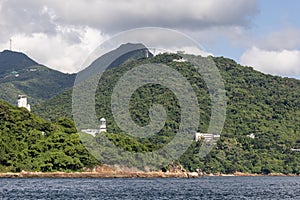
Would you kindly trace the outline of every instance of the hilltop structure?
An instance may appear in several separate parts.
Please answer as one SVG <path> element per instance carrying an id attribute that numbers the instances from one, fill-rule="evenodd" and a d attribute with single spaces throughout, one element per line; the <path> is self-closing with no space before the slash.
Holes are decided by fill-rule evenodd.
<path id="1" fill-rule="evenodd" d="M 27 104 L 27 99 L 26 95 L 20 95 L 18 96 L 17 105 L 19 107 L 23 107 L 27 109 L 29 111 L 31 111 L 30 104 Z"/>

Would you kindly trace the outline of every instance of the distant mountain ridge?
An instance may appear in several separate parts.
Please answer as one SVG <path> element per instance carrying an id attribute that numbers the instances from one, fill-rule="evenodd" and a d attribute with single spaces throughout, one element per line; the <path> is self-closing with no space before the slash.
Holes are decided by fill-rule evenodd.
<path id="1" fill-rule="evenodd" d="M 31 66 L 38 65 L 39 65 L 37 62 L 30 58 L 25 54 L 20 52 L 16 52 L 8 50 L 3 50 L 5 51 L 0 52 L 0 74 L 7 73 L 14 71 L 22 70 Z"/>
<path id="2" fill-rule="evenodd" d="M 85 79 L 88 77 L 106 69 L 110 69 L 116 67 L 117 67 L 127 62 L 144 58 L 149 58 L 153 57 L 153 54 L 149 51 L 147 47 L 140 43 L 127 43 L 121 45 L 117 48 L 110 51 L 102 55 L 97 58 L 87 67 L 78 73 L 84 76 L 80 76 L 80 78 Z M 79 82 L 82 81 L 78 79 L 75 81 Z"/>
<path id="3" fill-rule="evenodd" d="M 3 52 L 0 52 L 0 99 L 4 100 L 15 105 L 18 94 L 28 95 L 29 103 L 32 104 L 46 100 L 56 95 L 73 86 L 77 74 L 67 74 L 49 68 L 40 64 L 21 52 L 16 52 L 8 50 L 4 50 Z M 85 70 L 92 74 L 97 70 L 92 66 L 107 66 L 107 68 L 113 68 L 131 60 L 135 60 L 147 57 L 153 57 L 152 53 L 142 44 L 126 43 L 128 44 L 123 44 L 119 47 L 101 56 L 102 59 L 97 59 L 91 64 L 89 68 Z"/>
<path id="4" fill-rule="evenodd" d="M 15 105 L 18 94 L 27 95 L 30 103 L 34 103 L 42 101 L 51 97 L 55 95 L 72 86 L 74 82 L 75 78 L 75 74 L 66 74 L 49 68 L 40 64 L 29 57 L 23 53 L 6 50 L 2 51 L 4 52 L 0 52 L 0 99 L 4 100 Z"/>

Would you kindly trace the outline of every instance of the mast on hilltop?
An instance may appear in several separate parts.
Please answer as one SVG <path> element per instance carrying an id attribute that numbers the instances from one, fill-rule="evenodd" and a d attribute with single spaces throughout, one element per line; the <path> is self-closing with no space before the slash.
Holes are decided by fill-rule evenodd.
<path id="1" fill-rule="evenodd" d="M 10 39 L 10 48 L 9 48 L 11 52 L 12 50 L 12 39 Z"/>

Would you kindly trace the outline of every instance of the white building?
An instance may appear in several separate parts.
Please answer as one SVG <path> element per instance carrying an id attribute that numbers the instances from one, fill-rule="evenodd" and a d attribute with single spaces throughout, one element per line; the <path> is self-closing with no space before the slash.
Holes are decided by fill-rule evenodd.
<path id="1" fill-rule="evenodd" d="M 180 59 L 173 59 L 173 62 L 186 62 L 188 61 L 183 58 Z"/>
<path id="2" fill-rule="evenodd" d="M 220 135 L 216 134 L 202 133 L 196 132 L 195 135 L 195 141 L 201 141 L 199 140 L 209 141 L 207 142 L 218 139 L 220 138 Z"/>
<path id="3" fill-rule="evenodd" d="M 292 148 L 291 151 L 298 152 L 300 152 L 300 149 L 296 149 Z"/>
<path id="4" fill-rule="evenodd" d="M 101 131 L 98 129 L 83 129 L 80 131 L 91 135 L 94 137 L 97 136 L 95 135 Z"/>
<path id="5" fill-rule="evenodd" d="M 28 104 L 27 103 L 27 97 L 24 95 L 20 95 L 19 94 L 17 103 L 18 107 L 23 107 L 27 109 L 29 111 L 31 111 L 30 105 Z"/>
<path id="6" fill-rule="evenodd" d="M 105 118 L 101 118 L 100 121 L 100 132 L 106 132 L 107 131 L 106 126 L 106 119 Z"/>
<path id="7" fill-rule="evenodd" d="M 246 136 L 252 139 L 256 138 L 255 137 L 255 135 L 256 134 L 252 133 L 249 135 Z"/>
<path id="8" fill-rule="evenodd" d="M 99 129 L 83 129 L 80 131 L 91 135 L 94 137 L 97 136 L 95 135 L 102 132 L 106 132 L 107 131 L 106 126 L 106 120 L 105 118 L 101 118 L 100 121 L 100 125 Z"/>

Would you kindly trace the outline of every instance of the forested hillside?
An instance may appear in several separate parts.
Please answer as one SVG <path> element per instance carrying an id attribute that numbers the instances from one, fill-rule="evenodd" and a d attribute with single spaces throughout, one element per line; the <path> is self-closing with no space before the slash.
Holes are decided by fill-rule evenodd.
<path id="1" fill-rule="evenodd" d="M 227 99 L 227 116 L 220 140 L 215 148 L 207 157 L 200 159 L 197 153 L 201 142 L 196 143 L 178 160 L 189 170 L 201 169 L 207 172 L 217 172 L 230 173 L 236 171 L 258 173 L 280 172 L 285 173 L 299 173 L 300 169 L 298 165 L 300 158 L 300 153 L 291 151 L 291 149 L 300 147 L 300 80 L 267 75 L 259 72 L 250 67 L 241 66 L 232 60 L 220 57 L 213 58 L 223 78 L 225 86 Z M 107 118 L 108 130 L 111 134 L 110 139 L 123 148 L 133 151 L 149 151 L 160 148 L 172 139 L 180 123 L 180 109 L 176 98 L 169 89 L 159 85 L 146 85 L 138 89 L 131 98 L 131 116 L 136 123 L 143 126 L 148 124 L 150 120 L 148 110 L 155 103 L 163 104 L 167 111 L 168 118 L 164 127 L 157 135 L 146 139 L 127 138 L 114 122 L 110 107 L 111 95 L 114 86 L 122 75 L 134 67 L 146 63 L 163 63 L 175 69 L 188 79 L 197 95 L 200 106 L 200 131 L 206 133 L 210 116 L 210 98 L 207 92 L 206 84 L 190 63 L 173 61 L 181 57 L 175 54 L 162 54 L 151 58 L 145 58 L 125 63 L 118 67 L 108 70 L 102 75 L 96 95 L 96 111 L 99 118 L 103 117 Z M 61 116 L 71 118 L 72 90 L 69 90 L 35 107 L 33 111 L 52 121 Z M 248 135 L 252 133 L 256 136 L 253 140 Z M 133 139 L 137 142 L 125 142 Z"/>
<path id="2" fill-rule="evenodd" d="M 58 119 L 56 123 L 50 123 L 29 112 L 24 108 L 18 108 L 2 101 L 0 101 L 0 172 L 7 171 L 18 172 L 22 170 L 31 171 L 76 171 L 81 170 L 85 166 L 92 166 L 99 163 L 90 155 L 82 144 L 72 121 L 68 119 Z"/>

